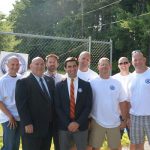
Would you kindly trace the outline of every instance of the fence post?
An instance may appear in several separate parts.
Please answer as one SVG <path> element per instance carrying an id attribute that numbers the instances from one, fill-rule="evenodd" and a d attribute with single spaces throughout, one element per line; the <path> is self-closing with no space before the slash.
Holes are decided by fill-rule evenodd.
<path id="1" fill-rule="evenodd" d="M 113 48 L 112 45 L 112 40 L 110 38 L 110 62 L 112 66 L 112 57 L 113 53 L 112 55 Z M 112 68 L 110 74 L 112 75 Z"/>
<path id="2" fill-rule="evenodd" d="M 90 35 L 89 37 L 89 41 L 88 50 L 90 54 L 91 52 L 91 46 L 92 40 Z"/>

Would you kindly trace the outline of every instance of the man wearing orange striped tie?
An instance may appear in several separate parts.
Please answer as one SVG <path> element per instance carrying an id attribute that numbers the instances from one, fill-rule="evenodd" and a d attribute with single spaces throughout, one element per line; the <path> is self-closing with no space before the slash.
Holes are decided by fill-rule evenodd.
<path id="1" fill-rule="evenodd" d="M 73 57 L 70 57 L 66 59 L 64 68 L 67 74 L 67 78 L 56 85 L 56 93 L 57 97 L 55 102 L 56 112 L 58 116 L 58 121 L 60 145 L 60 150 L 68 150 L 71 148 L 72 144 L 71 142 L 75 143 L 77 150 L 86 150 L 87 143 L 87 139 L 88 131 L 87 132 L 88 126 L 88 117 L 91 111 L 92 103 L 92 92 L 90 84 L 88 82 L 84 81 L 77 77 L 78 63 L 77 59 Z"/>

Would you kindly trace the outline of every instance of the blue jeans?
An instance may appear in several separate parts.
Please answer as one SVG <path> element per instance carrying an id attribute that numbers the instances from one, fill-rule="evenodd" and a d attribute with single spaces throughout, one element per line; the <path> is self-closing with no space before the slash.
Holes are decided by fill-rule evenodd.
<path id="1" fill-rule="evenodd" d="M 4 122 L 6 123 L 2 123 L 3 133 L 3 148 L 2 146 L 1 150 L 19 150 L 20 138 L 20 124 L 21 123 L 17 122 L 17 127 L 15 129 L 11 129 L 8 127 L 7 127 L 9 122 Z"/>

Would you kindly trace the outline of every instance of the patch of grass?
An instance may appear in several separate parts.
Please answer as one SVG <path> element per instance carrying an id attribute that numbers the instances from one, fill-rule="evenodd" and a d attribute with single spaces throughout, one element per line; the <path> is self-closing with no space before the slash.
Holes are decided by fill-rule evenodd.
<path id="1" fill-rule="evenodd" d="M 130 141 L 128 137 L 127 133 L 123 133 L 125 134 L 123 136 L 121 142 L 122 147 L 128 147 L 130 143 Z M 102 150 L 109 150 L 107 141 L 104 141 L 103 146 L 101 149 Z"/>
<path id="2" fill-rule="evenodd" d="M 126 132 L 123 136 L 122 141 L 121 142 L 123 147 L 125 147 L 129 146 L 130 142 L 128 138 L 127 134 Z M 2 146 L 2 128 L 0 124 L 0 149 Z M 102 148 L 100 149 L 103 150 L 108 150 L 108 148 L 107 141 L 105 141 Z M 51 150 L 54 150 L 54 146 L 52 143 Z M 20 144 L 20 149 L 18 150 L 22 150 L 22 149 Z"/>
<path id="3" fill-rule="evenodd" d="M 2 136 L 2 126 L 0 124 L 0 149 L 2 146 L 2 139 L 3 141 Z"/>
<path id="4" fill-rule="evenodd" d="M 0 150 L 3 144 L 2 131 L 2 126 L 0 124 Z M 51 150 L 54 150 L 54 145 L 52 143 L 51 147 Z M 22 145 L 20 143 L 20 147 L 19 150 L 22 150 Z"/>

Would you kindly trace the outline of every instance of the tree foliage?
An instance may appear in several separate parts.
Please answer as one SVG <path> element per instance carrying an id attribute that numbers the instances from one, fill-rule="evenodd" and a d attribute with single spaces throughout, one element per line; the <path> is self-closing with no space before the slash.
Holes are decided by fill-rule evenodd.
<path id="1" fill-rule="evenodd" d="M 124 0 L 120 1 L 114 0 L 21 0 L 17 1 L 9 17 L 9 21 L 13 24 L 13 32 L 27 33 L 48 35 L 70 37 L 83 37 L 87 38 L 89 36 L 96 40 L 107 40 L 112 39 L 113 43 L 113 60 L 117 60 L 121 56 L 130 56 L 131 51 L 135 49 L 142 49 L 149 57 L 150 53 L 150 1 L 140 0 Z M 30 50 L 36 49 L 43 50 L 38 46 L 34 46 L 37 42 L 36 40 L 32 40 L 34 47 L 29 47 Z M 21 45 L 26 45 L 27 40 L 23 40 L 16 48 L 21 49 Z M 48 45 L 45 50 L 48 51 L 49 47 Z M 60 44 L 60 50 L 63 44 Z"/>
<path id="2" fill-rule="evenodd" d="M 19 42 L 20 41 L 16 40 L 14 36 L 2 35 L 0 33 L 0 50 L 2 51 L 6 50 L 8 51 L 12 51 L 14 48 Z M 8 21 L 7 20 L 4 14 L 0 13 L 0 31 L 1 31 L 5 32 L 4 31 L 8 32 L 12 30 L 12 26 L 10 22 Z"/>

